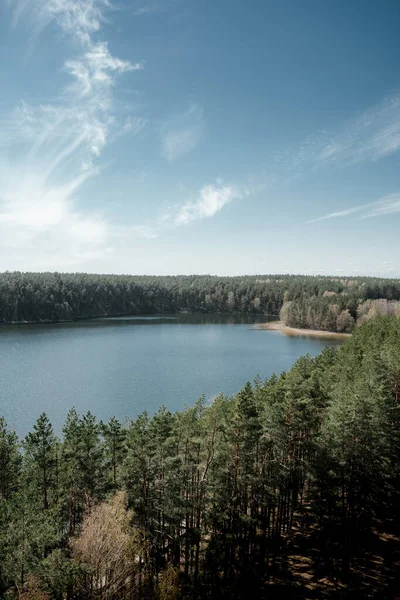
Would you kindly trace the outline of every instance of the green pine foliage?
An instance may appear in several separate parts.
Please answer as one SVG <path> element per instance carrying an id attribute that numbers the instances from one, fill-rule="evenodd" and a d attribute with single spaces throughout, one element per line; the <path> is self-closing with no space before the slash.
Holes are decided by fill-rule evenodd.
<path id="1" fill-rule="evenodd" d="M 193 406 L 172 414 L 165 406 L 152 416 L 145 413 L 122 425 L 115 417 L 108 423 L 98 423 L 92 414 L 78 415 L 74 408 L 69 412 L 60 440 L 43 414 L 23 442 L 0 420 L 0 598 L 76 599 L 245 598 L 269 598 L 282 597 L 395 598 L 399 573 L 400 527 L 399 507 L 400 495 L 400 320 L 382 316 L 364 324 L 337 350 L 328 347 L 317 358 L 301 357 L 288 372 L 248 384 L 234 397 L 219 396 L 211 403 L 202 398 Z"/>
<path id="2" fill-rule="evenodd" d="M 25 322 L 54 322 L 106 316 L 164 313 L 254 313 L 276 315 L 281 311 L 281 318 L 288 326 L 343 332 L 350 332 L 357 321 L 363 322 L 379 315 L 399 315 L 400 280 L 362 277 L 352 278 L 288 275 L 262 275 L 231 277 L 221 277 L 205 275 L 177 276 L 143 276 L 52 273 L 36 273 L 6 272 L 0 274 L 0 323 Z"/>

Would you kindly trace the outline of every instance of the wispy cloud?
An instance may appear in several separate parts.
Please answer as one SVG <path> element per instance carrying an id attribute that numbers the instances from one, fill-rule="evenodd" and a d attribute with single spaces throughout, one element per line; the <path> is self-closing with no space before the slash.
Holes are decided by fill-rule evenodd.
<path id="1" fill-rule="evenodd" d="M 115 57 L 111 55 L 108 49 L 107 43 L 90 44 L 90 49 L 77 59 L 66 61 L 65 68 L 71 75 L 75 82 L 70 86 L 69 91 L 73 92 L 79 98 L 95 98 L 97 105 L 106 110 L 110 108 L 110 91 L 115 83 L 115 76 L 130 71 L 141 70 L 144 64 L 140 63 L 133 64 Z"/>
<path id="2" fill-rule="evenodd" d="M 392 214 L 396 214 L 400 212 L 400 194 L 392 194 L 383 198 L 375 203 L 370 204 L 362 218 L 367 218 L 383 216 Z"/>
<path id="3" fill-rule="evenodd" d="M 170 207 L 167 211 L 163 212 L 159 217 L 152 221 L 130 228 L 132 234 L 138 237 L 146 239 L 153 239 L 159 236 L 162 232 L 191 224 L 193 222 L 214 217 L 218 213 L 226 206 L 236 199 L 240 199 L 249 196 L 250 192 L 247 188 L 241 189 L 234 185 L 226 184 L 219 179 L 216 183 L 204 185 L 194 197 L 181 204 Z"/>
<path id="4" fill-rule="evenodd" d="M 316 166 L 331 164 L 348 165 L 364 162 L 375 162 L 400 150 L 400 95 L 396 94 L 384 99 L 381 103 L 366 111 L 356 118 L 345 123 L 339 132 L 332 136 L 323 146 L 316 156 Z"/>
<path id="5" fill-rule="evenodd" d="M 119 118 L 114 105 L 114 91 L 118 77 L 124 73 L 140 70 L 143 65 L 116 58 L 110 52 L 106 41 L 98 42 L 93 37 L 99 30 L 104 19 L 103 10 L 110 6 L 107 0 L 15 0 L 10 3 L 15 27 L 28 22 L 35 36 L 52 23 L 81 46 L 81 53 L 66 60 L 63 69 L 70 80 L 60 92 L 58 101 L 33 107 L 22 101 L 7 118 L 2 120 L 0 139 L 0 248 L 22 255 L 35 248 L 36 267 L 49 268 L 56 259 L 62 264 L 73 265 L 111 252 L 110 226 L 101 214 L 77 209 L 77 194 L 86 181 L 100 172 L 98 159 L 106 144 L 121 133 L 138 131 L 145 124 L 137 117 L 130 115 Z"/>
<path id="6" fill-rule="evenodd" d="M 173 222 L 175 226 L 186 225 L 200 219 L 209 218 L 214 216 L 233 200 L 241 197 L 239 190 L 232 186 L 220 183 L 216 185 L 206 185 L 200 190 L 197 200 L 187 202 L 181 206 L 173 217 Z"/>
<path id="7" fill-rule="evenodd" d="M 195 149 L 202 140 L 204 135 L 204 118 L 202 108 L 197 104 L 193 104 L 183 114 L 169 118 L 161 127 L 162 150 L 166 159 L 171 162 L 188 153 Z"/>
<path id="8" fill-rule="evenodd" d="M 269 158 L 269 172 L 276 175 L 279 180 L 290 181 L 308 176 L 316 171 L 327 169 L 352 167 L 357 164 L 366 164 L 376 162 L 400 151 L 400 93 L 395 93 L 385 98 L 376 105 L 347 120 L 332 131 L 320 130 L 307 136 L 301 144 L 272 154 Z"/>
<path id="9" fill-rule="evenodd" d="M 135 16 L 139 16 L 139 17 L 152 15 L 160 9 L 160 5 L 156 3 L 149 3 L 145 4 L 137 5 L 133 10 L 133 15 Z"/>
<path id="10" fill-rule="evenodd" d="M 355 207 L 336 212 L 330 213 L 321 217 L 309 220 L 307 223 L 313 223 L 326 220 L 340 218 L 345 217 L 364 210 L 366 205 L 363 205 Z"/>
<path id="11" fill-rule="evenodd" d="M 393 194 L 384 197 L 374 202 L 343 210 L 344 211 L 334 212 L 308 221 L 308 223 L 314 223 L 326 220 L 342 218 L 358 213 L 360 219 L 363 219 L 383 216 L 400 213 L 400 194 Z"/>
<path id="12" fill-rule="evenodd" d="M 6 0 L 7 4 L 11 7 L 13 16 L 13 25 L 18 26 L 24 18 L 27 21 L 33 35 L 39 35 L 50 23 L 55 22 L 64 33 L 89 47 L 92 43 L 92 35 L 100 30 L 102 22 L 104 22 L 104 10 L 111 7 L 108 0 Z"/>
<path id="13" fill-rule="evenodd" d="M 40 174 L 34 169 L 22 174 L 19 170 L 7 167 L 0 170 L 1 191 L 0 196 L 0 249 L 6 250 L 7 256 L 21 258 L 37 268 L 49 268 L 49 264 L 56 268 L 60 268 L 56 263 L 73 265 L 102 254 L 107 254 L 110 250 L 108 227 L 101 214 L 92 213 L 86 214 L 77 209 L 73 200 L 74 195 L 85 179 L 95 174 L 93 170 L 89 170 L 76 177 L 57 184 L 51 181 L 51 176 L 46 173 Z"/>

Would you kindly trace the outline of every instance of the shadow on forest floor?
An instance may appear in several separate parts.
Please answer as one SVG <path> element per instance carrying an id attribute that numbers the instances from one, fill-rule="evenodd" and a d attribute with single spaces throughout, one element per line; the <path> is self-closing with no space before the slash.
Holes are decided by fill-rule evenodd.
<path id="1" fill-rule="evenodd" d="M 400 599 L 400 537 L 383 531 L 380 527 L 369 531 L 365 537 L 355 546 L 351 561 L 351 566 L 345 578 L 339 571 L 340 559 L 334 564 L 327 565 L 319 548 L 323 547 L 323 540 L 316 540 L 309 536 L 304 536 L 299 532 L 292 537 L 288 544 L 286 558 L 280 561 L 274 574 L 265 585 L 263 593 L 258 597 L 271 599 L 278 598 L 287 600 L 296 599 L 312 600 L 316 599 L 349 598 Z"/>

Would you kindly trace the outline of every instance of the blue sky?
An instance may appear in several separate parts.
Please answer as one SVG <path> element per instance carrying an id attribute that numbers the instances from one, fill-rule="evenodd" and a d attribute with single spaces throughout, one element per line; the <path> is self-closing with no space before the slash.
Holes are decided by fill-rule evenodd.
<path id="1" fill-rule="evenodd" d="M 236 274 L 283 273 L 361 274 L 400 277 L 398 224 L 400 220 L 400 40 L 400 5 L 398 1 L 252 0 L 1 0 L 0 13 L 0 270 L 44 270 L 163 274 L 190 273 Z"/>

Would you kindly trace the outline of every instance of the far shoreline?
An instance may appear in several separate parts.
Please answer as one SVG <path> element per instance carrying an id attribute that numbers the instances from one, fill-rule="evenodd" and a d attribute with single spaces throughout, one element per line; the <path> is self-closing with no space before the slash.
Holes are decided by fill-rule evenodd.
<path id="1" fill-rule="evenodd" d="M 286 335 L 291 336 L 297 336 L 320 337 L 342 339 L 346 339 L 352 336 L 350 333 L 341 333 L 322 330 L 305 329 L 289 327 L 285 325 L 282 321 L 272 321 L 270 322 L 262 323 L 255 325 L 255 329 L 261 330 L 265 330 L 278 331 Z"/>

